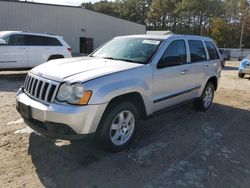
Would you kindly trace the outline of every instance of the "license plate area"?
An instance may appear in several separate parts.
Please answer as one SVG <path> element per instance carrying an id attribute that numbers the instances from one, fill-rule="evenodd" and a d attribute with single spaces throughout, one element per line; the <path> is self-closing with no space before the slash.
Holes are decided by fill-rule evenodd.
<path id="1" fill-rule="evenodd" d="M 17 109 L 18 111 L 21 115 L 23 117 L 26 119 L 30 119 L 31 117 L 31 107 L 20 102 L 18 102 Z"/>

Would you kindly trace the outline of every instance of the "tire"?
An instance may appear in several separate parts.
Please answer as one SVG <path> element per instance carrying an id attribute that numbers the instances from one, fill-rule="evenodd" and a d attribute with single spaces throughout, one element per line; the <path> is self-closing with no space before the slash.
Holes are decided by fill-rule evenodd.
<path id="1" fill-rule="evenodd" d="M 238 73 L 238 77 L 240 78 L 244 78 L 245 74 L 243 73 Z"/>
<path id="2" fill-rule="evenodd" d="M 133 103 L 129 102 L 124 102 L 116 105 L 112 105 L 104 114 L 104 116 L 101 121 L 97 131 L 97 139 L 100 145 L 106 149 L 112 152 L 117 152 L 122 150 L 128 146 L 132 141 L 134 138 L 136 131 L 136 127 L 138 127 L 139 121 L 139 115 L 138 111 L 136 107 Z"/>
<path id="3" fill-rule="evenodd" d="M 194 106 L 196 110 L 201 111 L 206 111 L 211 107 L 214 96 L 214 84 L 212 82 L 208 82 L 206 85 L 202 94 L 201 97 L 200 97 L 194 101 Z"/>

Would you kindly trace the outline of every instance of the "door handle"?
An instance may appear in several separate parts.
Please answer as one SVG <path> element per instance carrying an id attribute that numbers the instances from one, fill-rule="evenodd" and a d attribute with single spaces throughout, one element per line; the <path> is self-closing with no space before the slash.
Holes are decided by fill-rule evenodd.
<path id="1" fill-rule="evenodd" d="M 23 50 L 27 49 L 23 47 L 22 49 L 22 47 L 18 49 Z"/>
<path id="2" fill-rule="evenodd" d="M 210 67 L 208 65 L 204 65 L 205 70 L 206 69 Z"/>
<path id="3" fill-rule="evenodd" d="M 182 75 L 188 74 L 189 70 L 182 70 L 181 72 L 181 76 Z"/>

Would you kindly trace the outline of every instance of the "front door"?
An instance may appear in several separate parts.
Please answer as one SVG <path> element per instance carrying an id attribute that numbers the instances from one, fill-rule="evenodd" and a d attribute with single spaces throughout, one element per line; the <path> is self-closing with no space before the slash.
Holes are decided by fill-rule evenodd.
<path id="1" fill-rule="evenodd" d="M 6 69 L 11 68 L 9 69 L 15 68 L 19 68 L 30 67 L 28 66 L 27 57 L 27 46 L 25 46 L 24 41 L 24 36 L 22 35 L 14 34 L 16 35 L 12 35 L 5 38 L 3 39 L 5 40 L 7 44 L 5 45 L 0 45 L 0 69 Z"/>

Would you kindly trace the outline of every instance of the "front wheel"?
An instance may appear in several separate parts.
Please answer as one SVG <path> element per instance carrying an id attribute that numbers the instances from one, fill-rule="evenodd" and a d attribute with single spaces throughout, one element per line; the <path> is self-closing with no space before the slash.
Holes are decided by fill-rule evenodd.
<path id="1" fill-rule="evenodd" d="M 133 103 L 128 102 L 124 102 L 111 107 L 105 113 L 100 124 L 97 132 L 97 136 L 100 144 L 105 148 L 109 150 L 114 152 L 119 151 L 123 149 L 129 145 L 133 139 L 135 135 L 137 125 L 139 122 L 139 116 L 138 111 L 136 107 Z"/>
<path id="2" fill-rule="evenodd" d="M 204 90 L 201 97 L 200 97 L 194 101 L 194 105 L 195 109 L 199 110 L 200 111 L 205 111 L 207 110 L 211 107 L 214 95 L 214 84 L 210 82 L 208 82 L 204 89 Z"/>

